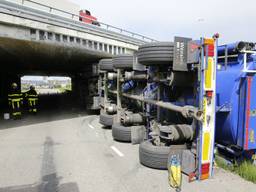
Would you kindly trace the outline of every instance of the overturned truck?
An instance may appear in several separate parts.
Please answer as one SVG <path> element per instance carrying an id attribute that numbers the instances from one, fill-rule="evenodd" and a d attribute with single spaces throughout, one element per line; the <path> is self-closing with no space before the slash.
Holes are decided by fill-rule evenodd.
<path id="1" fill-rule="evenodd" d="M 140 143 L 139 150 L 139 158 L 142 165 L 157 169 L 167 169 L 168 158 L 178 155 L 182 162 L 182 171 L 191 178 L 206 179 L 212 175 L 215 128 L 216 65 L 217 47 L 217 34 L 212 38 L 208 39 L 202 38 L 196 41 L 188 38 L 175 37 L 174 42 L 157 42 L 145 44 L 139 47 L 138 51 L 131 55 L 119 55 L 107 60 L 103 59 L 100 62 L 101 106 L 100 123 L 107 127 L 112 128 L 112 135 L 115 140 L 125 142 Z"/>

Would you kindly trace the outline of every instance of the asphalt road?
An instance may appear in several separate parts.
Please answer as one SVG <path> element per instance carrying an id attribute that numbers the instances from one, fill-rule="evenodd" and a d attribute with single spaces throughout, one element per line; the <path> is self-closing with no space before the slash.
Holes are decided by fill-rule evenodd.
<path id="1" fill-rule="evenodd" d="M 113 141 L 110 130 L 103 129 L 98 122 L 98 116 L 81 116 L 63 120 L 51 121 L 47 121 L 20 126 L 11 126 L 5 129 L 6 124 L 0 125 L 0 192 L 102 192 L 160 192 L 175 191 L 168 186 L 167 177 L 167 171 L 161 171 L 147 168 L 139 164 L 138 155 L 138 145 L 133 145 L 126 143 L 120 143 Z M 200 191 L 205 192 L 228 191 L 226 192 L 256 191 L 256 185 L 245 181 L 237 176 L 219 169 L 216 169 L 214 178 L 206 181 L 200 182 L 187 183 L 187 178 L 183 176 L 183 186 L 182 191 Z"/>

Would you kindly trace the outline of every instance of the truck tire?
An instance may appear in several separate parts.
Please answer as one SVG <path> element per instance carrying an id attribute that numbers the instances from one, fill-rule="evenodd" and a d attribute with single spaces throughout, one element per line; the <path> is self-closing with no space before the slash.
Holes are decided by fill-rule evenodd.
<path id="1" fill-rule="evenodd" d="M 111 127 L 113 123 L 113 121 L 114 115 L 109 115 L 105 113 L 101 113 L 99 119 L 99 121 L 103 126 L 107 127 Z"/>
<path id="2" fill-rule="evenodd" d="M 123 55 L 118 55 L 113 58 L 113 67 L 116 69 L 132 69 L 133 67 L 133 55 L 127 54 L 121 54 Z"/>
<path id="3" fill-rule="evenodd" d="M 138 51 L 134 52 L 134 56 L 133 69 L 135 71 L 146 71 L 146 66 L 141 64 L 141 63 L 138 62 L 138 52 L 136 52 Z"/>
<path id="4" fill-rule="evenodd" d="M 101 61 L 100 59 L 99 65 L 99 69 L 103 71 L 113 71 L 113 63 L 112 59 L 102 59 Z"/>
<path id="5" fill-rule="evenodd" d="M 140 46 L 138 52 L 138 62 L 142 64 L 147 66 L 154 65 L 172 65 L 173 60 L 174 48 L 174 43 L 170 42 L 153 42 L 155 43 L 150 43 Z"/>
<path id="6" fill-rule="evenodd" d="M 127 126 L 127 127 L 122 125 L 118 123 L 116 123 L 112 125 L 112 135 L 114 139 L 114 140 L 124 142 L 131 142 L 131 126 Z"/>
<path id="7" fill-rule="evenodd" d="M 153 145 L 152 140 L 149 140 L 142 142 L 139 147 L 139 155 L 140 163 L 143 165 L 151 168 L 164 170 L 167 169 L 167 163 L 170 152 L 174 152 L 181 151 L 187 148 L 186 144 L 181 145 L 161 146 L 157 146 Z"/>

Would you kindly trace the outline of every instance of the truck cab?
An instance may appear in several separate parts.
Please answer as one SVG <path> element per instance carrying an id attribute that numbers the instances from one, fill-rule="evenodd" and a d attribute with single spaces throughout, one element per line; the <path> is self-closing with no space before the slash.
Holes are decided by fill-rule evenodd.
<path id="1" fill-rule="evenodd" d="M 91 15 L 90 11 L 86 10 L 80 10 L 79 13 L 79 21 L 89 24 L 91 24 L 95 25 L 100 26 L 99 21 L 98 23 L 97 18 Z"/>

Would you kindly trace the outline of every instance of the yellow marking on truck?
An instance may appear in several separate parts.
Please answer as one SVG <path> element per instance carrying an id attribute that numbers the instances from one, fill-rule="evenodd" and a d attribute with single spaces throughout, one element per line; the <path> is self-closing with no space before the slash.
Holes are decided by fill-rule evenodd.
<path id="1" fill-rule="evenodd" d="M 213 69 L 212 71 L 213 66 L 213 62 L 214 62 L 212 57 L 209 57 L 208 60 L 208 66 L 206 70 L 205 71 L 205 88 L 207 89 L 211 89 L 212 87 L 212 77 L 213 75 L 212 73 Z"/>
<path id="2" fill-rule="evenodd" d="M 250 133 L 250 139 L 249 139 L 251 143 L 254 143 L 255 141 L 254 130 L 251 130 Z"/>
<path id="3" fill-rule="evenodd" d="M 206 111 L 207 103 L 207 99 L 208 98 L 204 97 L 203 102 L 203 126 L 205 127 L 207 124 Z"/>
<path id="4" fill-rule="evenodd" d="M 205 161 L 209 160 L 210 143 L 210 134 L 211 133 L 207 132 L 203 134 L 203 161 Z"/>

